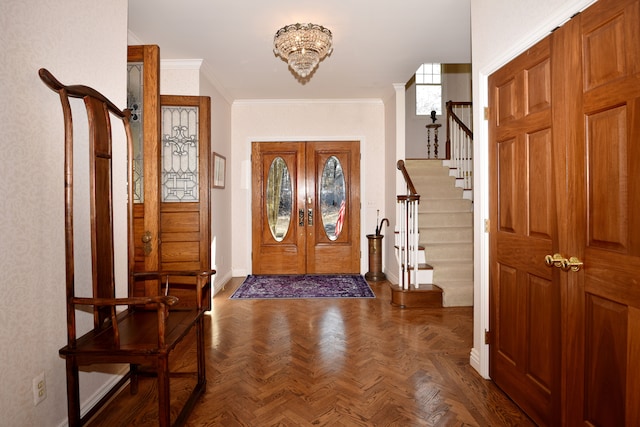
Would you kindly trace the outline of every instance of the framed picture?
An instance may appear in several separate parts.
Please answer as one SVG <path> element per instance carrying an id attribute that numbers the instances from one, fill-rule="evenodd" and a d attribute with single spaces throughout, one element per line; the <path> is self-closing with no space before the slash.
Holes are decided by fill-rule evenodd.
<path id="1" fill-rule="evenodd" d="M 212 159 L 211 166 L 212 164 L 211 184 L 211 188 L 225 188 L 226 159 L 225 157 L 217 153 L 212 152 Z"/>

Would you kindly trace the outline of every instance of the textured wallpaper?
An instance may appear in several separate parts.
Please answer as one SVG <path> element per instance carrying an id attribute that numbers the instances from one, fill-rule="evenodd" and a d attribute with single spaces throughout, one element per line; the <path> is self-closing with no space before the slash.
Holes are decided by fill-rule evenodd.
<path id="1" fill-rule="evenodd" d="M 0 400 L 1 426 L 55 426 L 66 423 L 66 388 L 64 362 L 58 355 L 58 349 L 66 343 L 64 288 L 63 127 L 59 98 L 40 81 L 36 71 L 44 66 L 65 83 L 84 83 L 98 88 L 120 105 L 126 98 L 126 73 L 127 1 L 89 2 L 81 0 L 3 0 L 0 4 L 0 120 L 2 127 L 0 166 L 0 286 L 0 339 L 3 344 L 0 348 Z M 43 371 L 46 375 L 47 398 L 36 407 L 33 402 L 32 379 Z M 89 400 L 110 376 L 88 374 L 82 392 L 83 401 Z"/>

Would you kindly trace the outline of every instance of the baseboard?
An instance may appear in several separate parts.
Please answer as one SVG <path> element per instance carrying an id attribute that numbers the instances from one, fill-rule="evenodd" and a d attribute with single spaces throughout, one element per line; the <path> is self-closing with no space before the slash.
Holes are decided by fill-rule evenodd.
<path id="1" fill-rule="evenodd" d="M 111 390 L 127 373 L 129 369 L 129 364 L 121 368 L 120 372 L 116 373 L 97 390 L 83 402 L 81 402 L 81 417 L 84 417 L 104 396 L 108 394 Z M 68 418 L 58 425 L 58 427 L 68 427 Z"/>
<path id="2" fill-rule="evenodd" d="M 475 369 L 482 377 L 486 379 L 491 379 L 487 376 L 485 374 L 484 376 L 482 371 L 480 357 L 480 353 L 476 348 L 472 348 L 470 354 L 470 363 L 471 367 Z"/>
<path id="3" fill-rule="evenodd" d="M 397 284 L 399 283 L 399 278 L 396 273 L 390 272 L 388 269 L 385 273 L 387 279 L 390 283 Z"/>
<path id="4" fill-rule="evenodd" d="M 233 276 L 231 272 L 229 272 L 223 276 L 217 276 L 217 274 L 216 273 L 215 279 L 213 283 L 213 293 L 212 297 L 225 288 L 225 285 L 230 281 Z"/>

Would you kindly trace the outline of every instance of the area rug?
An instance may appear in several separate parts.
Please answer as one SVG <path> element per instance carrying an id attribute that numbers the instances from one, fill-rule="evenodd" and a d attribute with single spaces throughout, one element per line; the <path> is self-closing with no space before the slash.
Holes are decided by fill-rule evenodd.
<path id="1" fill-rule="evenodd" d="M 229 299 L 285 299 L 308 298 L 375 298 L 375 295 L 369 285 L 361 275 L 249 275 Z"/>

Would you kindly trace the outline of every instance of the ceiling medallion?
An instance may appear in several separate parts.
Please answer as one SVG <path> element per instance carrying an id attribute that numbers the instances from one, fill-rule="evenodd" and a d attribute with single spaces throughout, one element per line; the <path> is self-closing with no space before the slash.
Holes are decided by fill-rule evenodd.
<path id="1" fill-rule="evenodd" d="M 330 30 L 320 25 L 315 24 L 297 23 L 285 26 L 276 32 L 274 39 L 274 53 L 279 56 L 284 60 L 288 62 L 289 66 L 303 79 L 307 77 L 317 66 L 319 62 L 332 52 L 332 34 Z"/>

